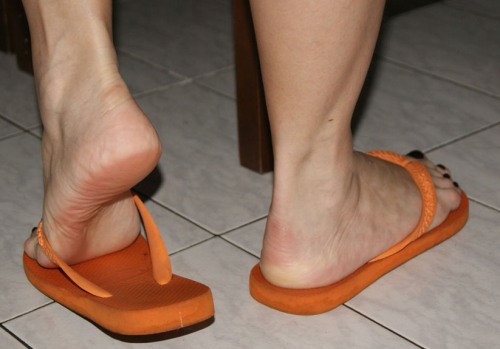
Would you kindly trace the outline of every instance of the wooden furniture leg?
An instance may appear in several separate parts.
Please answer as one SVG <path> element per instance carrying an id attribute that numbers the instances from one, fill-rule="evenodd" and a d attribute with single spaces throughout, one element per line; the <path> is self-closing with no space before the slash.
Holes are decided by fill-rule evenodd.
<path id="1" fill-rule="evenodd" d="M 22 70 L 31 73 L 33 72 L 31 53 L 31 45 L 28 25 L 23 6 L 21 0 L 0 0 L 0 49 L 6 52 L 15 54 L 16 56 L 18 67 Z"/>
<path id="2" fill-rule="evenodd" d="M 237 107 L 240 165 L 260 173 L 270 172 L 273 168 L 272 143 L 265 99 L 261 76 L 259 60 L 252 19 L 248 0 L 233 0 L 233 20 L 236 72 Z"/>

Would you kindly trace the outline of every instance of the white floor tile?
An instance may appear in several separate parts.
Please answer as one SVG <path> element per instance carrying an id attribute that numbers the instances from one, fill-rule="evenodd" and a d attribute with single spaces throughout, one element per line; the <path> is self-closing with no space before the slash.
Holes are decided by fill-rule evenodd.
<path id="1" fill-rule="evenodd" d="M 213 74 L 209 74 L 205 76 L 198 78 L 196 82 L 209 87 L 225 95 L 236 99 L 236 79 L 235 75 L 234 66 L 228 69 L 224 69 Z"/>
<path id="2" fill-rule="evenodd" d="M 115 36 L 118 47 L 147 59 L 166 68 L 187 76 L 191 77 L 229 66 L 233 63 L 233 46 L 231 26 L 231 2 L 195 1 L 196 0 L 174 1 L 147 0 L 146 2 L 121 2 L 115 4 Z"/>
<path id="3" fill-rule="evenodd" d="M 391 63 L 377 60 L 367 85 L 367 89 L 358 109 L 358 116 L 354 131 L 354 141 L 356 148 L 363 150 L 382 149 L 387 149 L 405 153 L 414 149 L 425 150 L 440 145 L 491 124 L 500 121 L 500 100 L 470 90 L 445 81 L 422 74 L 410 69 L 403 68 Z"/>
<path id="4" fill-rule="evenodd" d="M 378 54 L 396 61 L 407 64 L 460 83 L 468 85 L 500 97 L 500 86 L 498 76 L 500 76 L 500 46 L 497 39 L 500 35 L 500 25 L 498 20 L 478 15 L 438 3 L 434 5 L 428 6 L 391 18 L 386 22 L 379 48 Z"/>
<path id="5" fill-rule="evenodd" d="M 164 150 L 159 166 L 159 172 L 156 179 L 142 183 L 138 187 L 141 192 L 154 192 L 155 199 L 212 232 L 218 234 L 259 218 L 267 214 L 270 202 L 272 174 L 260 175 L 239 166 L 236 127 L 235 102 L 230 99 L 196 84 L 188 84 L 183 86 L 173 86 L 167 90 L 142 97 L 138 99 L 139 104 L 152 121 L 160 136 Z"/>
<path id="6" fill-rule="evenodd" d="M 442 162 L 453 171 L 453 177 L 467 193 L 471 197 L 495 208 L 500 211 L 500 125 L 491 128 L 466 138 L 460 141 L 430 153 L 431 157 L 437 159 Z"/>
<path id="7" fill-rule="evenodd" d="M 216 306 L 215 322 L 206 328 L 188 335 L 163 341 L 145 344 L 132 344 L 120 342 L 110 338 L 88 322 L 55 304 L 45 307 L 4 325 L 29 344 L 35 344 L 39 347 L 64 348 L 113 348 L 138 347 L 158 348 L 167 346 L 171 348 L 316 348 L 348 347 L 363 348 L 416 348 L 412 344 L 344 307 L 323 315 L 306 317 L 294 316 L 274 311 L 255 302 L 248 293 L 248 272 L 257 259 L 220 240 L 212 240 L 174 256 L 172 260 L 174 271 L 208 284 L 212 289 Z M 45 334 L 50 331 L 51 337 Z"/>
<path id="8" fill-rule="evenodd" d="M 29 129 L 29 132 L 38 137 L 41 138 L 43 133 L 43 127 L 41 124 L 40 126 L 36 126 Z"/>
<path id="9" fill-rule="evenodd" d="M 171 212 L 148 199 L 145 203 L 155 222 L 163 238 L 168 251 L 171 254 L 196 244 L 204 240 L 211 238 L 213 235 L 205 231 L 181 217 Z"/>
<path id="10" fill-rule="evenodd" d="M 499 212 L 472 203 L 469 223 L 463 230 L 449 240 L 410 261 L 382 278 L 348 303 L 352 307 L 376 321 L 418 344 L 426 348 L 492 348 L 500 342 L 500 335 L 497 330 L 500 326 L 500 275 L 498 271 L 500 263 L 498 232 Z"/>
<path id="11" fill-rule="evenodd" d="M 3 321 L 47 303 L 49 300 L 32 287 L 25 277 L 22 264 L 23 244 L 31 232 L 32 227 L 36 225 L 41 216 L 42 190 L 42 178 L 40 154 L 40 141 L 32 136 L 26 133 L 0 142 L 0 191 L 2 195 L 0 202 L 0 220 L 2 224 L 0 230 L 0 266 L 0 320 Z"/>
<path id="12" fill-rule="evenodd" d="M 239 247 L 247 251 L 255 256 L 261 256 L 262 243 L 267 219 L 264 218 L 258 221 L 238 229 L 222 236 L 227 240 Z"/>
<path id="13" fill-rule="evenodd" d="M 17 340 L 5 331 L 1 329 L 0 330 L 0 343 L 2 343 L 2 347 L 12 349 L 24 349 L 27 348 L 23 345 Z"/>
<path id="14" fill-rule="evenodd" d="M 452 6 L 475 13 L 477 13 L 486 16 L 500 19 L 500 3 L 496 0 L 446 0 L 444 3 L 450 6 Z"/>
<path id="15" fill-rule="evenodd" d="M 1 118 L 0 119 L 0 139 L 17 134 L 23 132 L 23 130 L 15 126 L 11 123 Z"/>
<path id="16" fill-rule="evenodd" d="M 156 89 L 170 84 L 179 80 L 179 78 L 169 74 L 166 70 L 153 67 L 153 66 L 124 53 L 118 52 L 118 56 L 120 67 L 120 72 L 128 87 L 132 94 L 137 94 Z"/>
<path id="17" fill-rule="evenodd" d="M 40 124 L 38 113 L 34 83 L 32 76 L 19 70 L 17 67 L 15 57 L 4 53 L 0 51 L 0 113 L 1 115 L 26 128 L 29 128 Z"/>

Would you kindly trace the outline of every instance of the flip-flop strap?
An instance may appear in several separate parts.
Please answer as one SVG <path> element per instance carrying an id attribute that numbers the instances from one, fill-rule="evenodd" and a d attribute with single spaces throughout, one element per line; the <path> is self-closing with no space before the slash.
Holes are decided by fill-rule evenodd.
<path id="1" fill-rule="evenodd" d="M 172 274 L 170 261 L 168 253 L 160 233 L 152 217 L 143 203 L 137 195 L 134 195 L 134 201 L 142 218 L 150 251 L 154 279 L 161 285 L 167 284 L 171 280 Z M 65 273 L 72 281 L 82 289 L 87 292 L 98 297 L 105 298 L 112 297 L 111 293 L 96 285 L 81 275 L 58 257 L 53 250 L 43 231 L 43 225 L 41 221 L 37 228 L 37 235 L 38 243 L 45 255 Z"/>
<path id="2" fill-rule="evenodd" d="M 55 264 L 64 271 L 65 274 L 77 285 L 82 289 L 91 294 L 103 298 L 108 298 L 112 296 L 112 294 L 98 286 L 93 283 L 78 273 L 72 268 L 58 257 L 53 250 L 45 235 L 43 231 L 43 226 L 41 221 L 37 228 L 37 233 L 38 243 L 45 255 Z"/>
<path id="3" fill-rule="evenodd" d="M 426 232 L 434 219 L 437 203 L 435 188 L 432 179 L 425 166 L 418 161 L 412 161 L 405 157 L 399 154 L 387 151 L 373 151 L 368 153 L 369 155 L 398 165 L 406 169 L 411 176 L 417 187 L 420 193 L 422 202 L 422 212 L 419 221 L 413 231 L 398 243 L 370 261 L 373 262 L 390 256 L 400 251 L 409 244 L 417 239 Z"/>
<path id="4" fill-rule="evenodd" d="M 137 195 L 134 195 L 134 200 L 143 221 L 144 227 L 146 234 L 150 252 L 152 264 L 153 274 L 154 278 L 158 284 L 163 285 L 168 283 L 172 277 L 172 270 L 168 252 L 166 248 L 165 244 L 154 220 L 144 204 Z"/>

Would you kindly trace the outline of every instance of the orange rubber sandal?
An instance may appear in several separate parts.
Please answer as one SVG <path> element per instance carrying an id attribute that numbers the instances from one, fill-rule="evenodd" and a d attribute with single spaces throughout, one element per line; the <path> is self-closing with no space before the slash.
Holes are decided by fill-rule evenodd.
<path id="1" fill-rule="evenodd" d="M 203 284 L 172 274 L 169 256 L 157 227 L 142 201 L 135 195 L 134 200 L 142 218 L 148 242 L 140 235 L 132 245 L 120 251 L 74 265 L 70 267 L 56 256 L 43 233 L 42 223 L 37 227 L 38 242 L 44 252 L 59 268 L 52 269 L 41 267 L 35 260 L 24 254 L 23 259 L 25 272 L 30 282 L 44 294 L 78 314 L 94 322 L 98 325 L 112 332 L 127 335 L 143 335 L 160 333 L 192 325 L 210 319 L 214 314 L 214 306 L 210 289 Z"/>
<path id="2" fill-rule="evenodd" d="M 308 289 L 289 289 L 276 286 L 268 282 L 262 274 L 258 263 L 252 270 L 250 276 L 250 293 L 254 299 L 272 308 L 289 313 L 303 315 L 310 315 L 322 313 L 333 309 L 351 299 L 383 275 L 412 258 L 447 239 L 459 231 L 465 224 L 468 218 L 468 200 L 464 192 L 462 194 L 460 206 L 449 214 L 445 221 L 430 231 L 425 233 L 433 219 L 436 207 L 436 196 L 434 186 L 431 178 L 425 167 L 417 161 L 411 161 L 405 157 L 395 153 L 384 151 L 375 151 L 368 154 L 403 167 L 408 171 L 419 189 L 423 204 L 422 214 L 416 228 L 403 240 L 385 252 L 371 260 L 348 276 L 328 286 Z"/>

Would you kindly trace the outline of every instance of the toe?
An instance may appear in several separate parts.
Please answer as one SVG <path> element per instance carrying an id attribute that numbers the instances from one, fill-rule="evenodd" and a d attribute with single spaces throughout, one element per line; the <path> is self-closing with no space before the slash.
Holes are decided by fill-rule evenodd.
<path id="1" fill-rule="evenodd" d="M 447 174 L 447 175 L 451 176 L 451 172 L 450 169 L 445 166 L 441 164 L 438 164 L 434 166 L 435 171 L 436 171 L 442 174 L 443 175 Z"/>
<path id="2" fill-rule="evenodd" d="M 427 158 L 423 152 L 415 150 L 406 155 L 413 161 L 418 161 L 427 167 L 436 188 L 438 199 L 442 211 L 446 212 L 446 216 L 450 210 L 451 211 L 459 207 L 461 200 L 461 190 L 459 185 L 453 178 L 450 169 L 446 166 L 442 164 L 435 164 Z"/>
<path id="3" fill-rule="evenodd" d="M 43 252 L 39 246 L 38 242 L 37 233 L 37 228 L 35 227 L 32 231 L 30 237 L 25 241 L 24 246 L 24 250 L 27 255 L 31 258 L 36 260 L 42 266 L 48 268 L 53 268 L 57 266 L 49 260 L 49 259 Z"/>
<path id="4" fill-rule="evenodd" d="M 429 171 L 435 170 L 439 170 L 439 168 L 436 168 L 436 165 L 428 159 L 424 153 L 418 150 L 414 150 L 405 155 L 409 157 L 411 161 L 418 161 L 428 168 Z"/>
<path id="5" fill-rule="evenodd" d="M 36 236 L 36 227 L 32 229 L 32 231 L 30 237 L 25 241 L 24 246 L 24 250 L 25 252 L 30 258 L 35 259 L 36 257 L 37 237 Z"/>
<path id="6" fill-rule="evenodd" d="M 435 164 L 422 152 L 418 150 L 414 150 L 405 155 L 410 158 L 411 161 L 418 161 L 426 167 L 429 173 L 432 177 L 436 188 L 445 189 L 453 189 L 460 195 L 461 191 L 459 186 L 457 182 L 453 181 L 451 172 L 449 168 L 442 164 Z"/>
<path id="7" fill-rule="evenodd" d="M 458 208 L 461 202 L 461 195 L 460 190 L 454 187 L 450 188 L 444 189 L 440 189 L 438 192 L 437 190 L 438 200 L 449 212 Z"/>
<path id="8" fill-rule="evenodd" d="M 453 180 L 452 182 L 451 178 L 444 177 L 441 175 L 434 176 L 433 174 L 432 178 L 436 189 L 453 189 L 454 187 Z"/>

